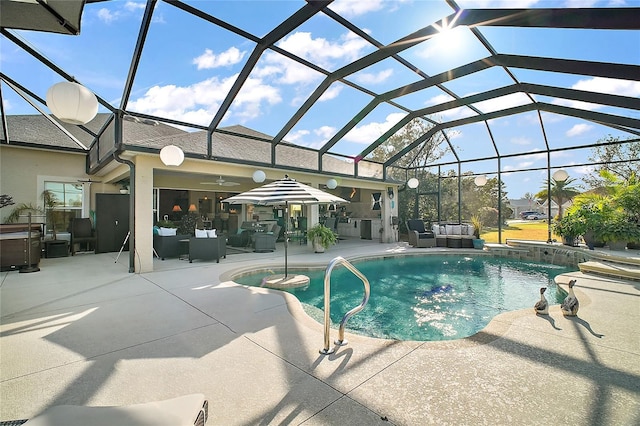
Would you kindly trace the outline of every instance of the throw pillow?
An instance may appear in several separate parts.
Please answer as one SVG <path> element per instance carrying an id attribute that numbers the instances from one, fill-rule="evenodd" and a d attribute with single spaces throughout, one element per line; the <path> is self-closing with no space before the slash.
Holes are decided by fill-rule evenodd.
<path id="1" fill-rule="evenodd" d="M 208 238 L 217 238 L 216 231 L 216 229 L 206 230 Z"/>
<path id="2" fill-rule="evenodd" d="M 196 229 L 195 232 L 195 237 L 198 238 L 207 238 L 208 236 L 207 232 L 206 230 L 202 230 Z"/>
<path id="3" fill-rule="evenodd" d="M 176 235 L 177 229 L 175 228 L 167 228 L 161 227 L 158 234 L 162 236 L 174 236 Z"/>

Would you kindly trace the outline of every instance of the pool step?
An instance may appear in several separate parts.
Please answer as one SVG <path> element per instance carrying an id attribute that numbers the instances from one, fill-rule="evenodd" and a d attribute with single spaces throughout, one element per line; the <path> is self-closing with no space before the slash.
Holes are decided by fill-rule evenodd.
<path id="1" fill-rule="evenodd" d="M 618 278 L 634 280 L 640 281 L 640 265 L 634 262 L 618 262 L 598 261 L 594 260 L 580 263 L 578 265 L 581 272 L 586 273 L 602 275 Z"/>

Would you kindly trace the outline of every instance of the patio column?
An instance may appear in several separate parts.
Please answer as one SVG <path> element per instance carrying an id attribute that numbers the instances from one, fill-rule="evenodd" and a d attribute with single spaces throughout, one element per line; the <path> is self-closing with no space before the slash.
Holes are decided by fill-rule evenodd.
<path id="1" fill-rule="evenodd" d="M 158 163 L 158 159 L 147 156 L 137 156 L 134 161 L 136 165 L 134 200 L 131 201 L 135 203 L 135 246 L 136 254 L 135 273 L 153 272 L 153 165 Z"/>

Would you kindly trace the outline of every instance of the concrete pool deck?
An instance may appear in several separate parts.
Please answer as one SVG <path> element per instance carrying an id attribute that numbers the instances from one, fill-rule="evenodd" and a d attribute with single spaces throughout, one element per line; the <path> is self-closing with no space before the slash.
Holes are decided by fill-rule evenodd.
<path id="1" fill-rule="evenodd" d="M 576 318 L 564 318 L 556 305 L 546 317 L 538 316 L 530 309 L 502 314 L 481 332 L 469 338 L 450 342 L 399 342 L 347 335 L 350 343 L 329 356 L 318 354 L 323 345 L 323 327 L 304 314 L 295 300 L 277 291 L 240 286 L 224 279 L 233 270 L 283 266 L 282 245 L 273 253 L 232 254 L 218 263 L 176 260 L 154 260 L 154 273 L 128 274 L 128 257 L 124 253 L 115 264 L 116 253 L 99 254 L 87 253 L 65 258 L 42 259 L 40 272 L 23 274 L 13 271 L 0 274 L 0 420 L 29 419 L 51 405 L 118 405 L 145 402 L 192 393 L 203 393 L 209 401 L 209 425 L 418 425 L 513 424 L 640 425 L 640 282 L 614 280 L 575 272 L 561 278 L 561 284 L 575 276 L 580 309 Z M 314 254 L 307 246 L 289 245 L 289 267 L 313 263 L 325 265 L 336 256 L 348 258 L 367 255 L 442 251 L 447 249 L 414 249 L 403 243 L 387 244 L 346 239 L 322 254 Z M 539 295 L 532 293 L 532 307 Z M 332 330 L 332 342 L 338 331 Z"/>

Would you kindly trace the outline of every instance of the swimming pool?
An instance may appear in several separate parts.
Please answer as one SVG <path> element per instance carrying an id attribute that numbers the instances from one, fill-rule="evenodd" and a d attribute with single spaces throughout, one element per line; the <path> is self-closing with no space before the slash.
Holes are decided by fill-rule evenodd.
<path id="1" fill-rule="evenodd" d="M 471 257 L 467 255 L 429 255 L 425 256 L 399 256 L 352 262 L 369 280 L 371 285 L 371 297 L 365 309 L 351 318 L 347 324 L 347 329 L 351 332 L 386 339 L 430 341 L 459 339 L 473 335 L 482 329 L 497 315 L 503 312 L 531 308 L 539 298 L 539 287 L 548 287 L 545 295 L 551 304 L 559 304 L 566 294 L 554 282 L 554 276 L 575 270 L 561 266 L 485 256 Z M 344 267 L 337 267 L 332 271 L 331 290 L 331 319 L 333 324 L 338 324 L 346 311 L 361 303 L 363 296 L 362 282 Z M 289 270 L 291 274 L 301 273 L 310 277 L 309 287 L 285 290 L 299 299 L 307 313 L 319 322 L 323 323 L 323 283 L 324 269 L 314 270 Z M 235 282 L 246 285 L 259 286 L 267 273 L 263 272 L 234 278 Z"/>

